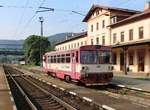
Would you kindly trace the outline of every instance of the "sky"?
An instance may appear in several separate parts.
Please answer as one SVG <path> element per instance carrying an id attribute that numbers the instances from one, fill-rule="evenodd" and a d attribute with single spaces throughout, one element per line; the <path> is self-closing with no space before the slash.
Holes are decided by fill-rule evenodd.
<path id="1" fill-rule="evenodd" d="M 44 36 L 49 36 L 57 33 L 68 32 L 73 32 L 77 33 L 79 32 L 86 31 L 87 24 L 83 22 L 82 21 L 84 17 L 83 15 L 72 13 L 72 11 L 75 11 L 81 13 L 85 15 L 89 10 L 93 4 L 98 4 L 102 5 L 118 7 L 137 10 L 143 10 L 144 6 L 144 3 L 150 0 L 0 0 L 0 11 L 0 39 L 19 40 L 26 39 L 28 36 L 33 35 L 40 35 L 40 26 L 39 17 L 43 16 L 44 20 L 44 25 L 43 23 L 44 31 Z M 43 10 L 38 8 L 39 6 L 52 8 L 56 9 L 53 12 L 51 11 L 36 13 L 36 11 L 41 10 Z"/>

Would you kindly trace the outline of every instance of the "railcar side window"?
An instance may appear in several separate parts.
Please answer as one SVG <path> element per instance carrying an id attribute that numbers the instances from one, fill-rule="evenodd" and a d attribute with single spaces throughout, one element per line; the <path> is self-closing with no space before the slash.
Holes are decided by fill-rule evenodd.
<path id="1" fill-rule="evenodd" d="M 78 50 L 76 53 L 76 61 L 78 64 Z"/>
<path id="2" fill-rule="evenodd" d="M 70 54 L 66 54 L 66 57 L 70 57 Z"/>
<path id="3" fill-rule="evenodd" d="M 51 63 L 51 56 L 48 56 L 48 63 Z"/>
<path id="4" fill-rule="evenodd" d="M 66 59 L 66 63 L 70 63 L 70 57 L 67 57 Z"/>
<path id="5" fill-rule="evenodd" d="M 51 63 L 53 63 L 54 59 L 53 61 L 53 56 L 51 56 Z"/>
<path id="6" fill-rule="evenodd" d="M 61 62 L 64 63 L 65 61 L 65 55 L 63 55 L 65 54 L 61 55 Z"/>
<path id="7" fill-rule="evenodd" d="M 72 53 L 72 57 L 74 57 L 74 53 Z"/>
<path id="8" fill-rule="evenodd" d="M 54 56 L 53 59 L 53 63 L 56 63 L 56 56 Z"/>
<path id="9" fill-rule="evenodd" d="M 66 54 L 66 63 L 70 63 L 70 54 Z"/>
<path id="10" fill-rule="evenodd" d="M 60 55 L 57 55 L 57 63 L 60 63 Z"/>
<path id="11" fill-rule="evenodd" d="M 72 58 L 72 62 L 74 62 L 74 53 L 72 53 L 72 57 L 70 58 Z"/>

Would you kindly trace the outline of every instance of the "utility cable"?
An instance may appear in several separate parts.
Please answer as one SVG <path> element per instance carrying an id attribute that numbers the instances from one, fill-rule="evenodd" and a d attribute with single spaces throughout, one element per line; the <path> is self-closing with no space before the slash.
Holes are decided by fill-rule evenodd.
<path id="1" fill-rule="evenodd" d="M 42 0 L 42 1 L 33 15 L 28 21 L 25 26 L 24 29 L 25 30 L 19 34 L 22 34 L 24 32 L 25 32 L 25 31 L 33 19 L 36 15 L 37 13 L 35 12 L 39 10 L 39 6 L 40 7 L 44 4 L 46 0 Z"/>
<path id="2" fill-rule="evenodd" d="M 26 8 L 24 8 L 23 12 L 22 13 L 19 21 L 15 31 L 14 35 L 15 37 L 21 24 L 23 20 L 23 18 L 25 14 Z M 28 5 L 30 0 L 27 0 L 25 4 L 25 7 L 29 6 Z"/>

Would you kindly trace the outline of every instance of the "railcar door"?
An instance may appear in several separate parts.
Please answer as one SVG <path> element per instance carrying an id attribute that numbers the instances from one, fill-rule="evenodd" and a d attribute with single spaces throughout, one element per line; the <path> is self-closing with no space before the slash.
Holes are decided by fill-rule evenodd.
<path id="1" fill-rule="evenodd" d="M 74 50 L 70 53 L 72 53 L 71 56 L 71 71 L 72 69 L 71 76 L 73 78 L 75 78 L 76 70 L 76 54 Z"/>
<path id="2" fill-rule="evenodd" d="M 47 59 L 48 56 L 44 55 L 43 58 L 43 62 L 42 66 L 46 69 L 47 69 L 47 62 L 48 64 Z"/>

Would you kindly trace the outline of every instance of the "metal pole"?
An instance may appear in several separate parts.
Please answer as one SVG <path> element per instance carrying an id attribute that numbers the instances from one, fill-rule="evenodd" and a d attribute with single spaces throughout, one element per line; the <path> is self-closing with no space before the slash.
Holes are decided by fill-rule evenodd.
<path id="1" fill-rule="evenodd" d="M 39 20 L 41 24 L 41 36 L 40 37 L 44 37 L 43 36 L 43 24 L 44 20 L 43 17 L 39 17 Z M 39 47 L 40 45 L 40 66 L 42 66 L 42 53 L 41 49 L 42 51 L 41 46 L 41 38 L 40 39 L 39 43 L 40 41 Z"/>
<path id="2" fill-rule="evenodd" d="M 43 24 L 44 20 L 43 17 L 39 17 L 39 18 L 41 25 L 41 35 L 43 38 Z"/>
<path id="3" fill-rule="evenodd" d="M 127 50 L 128 48 L 127 47 L 123 47 L 124 55 L 124 74 L 127 75 L 128 74 L 127 71 L 127 61 L 126 63 L 127 58 L 126 53 L 127 55 Z"/>

